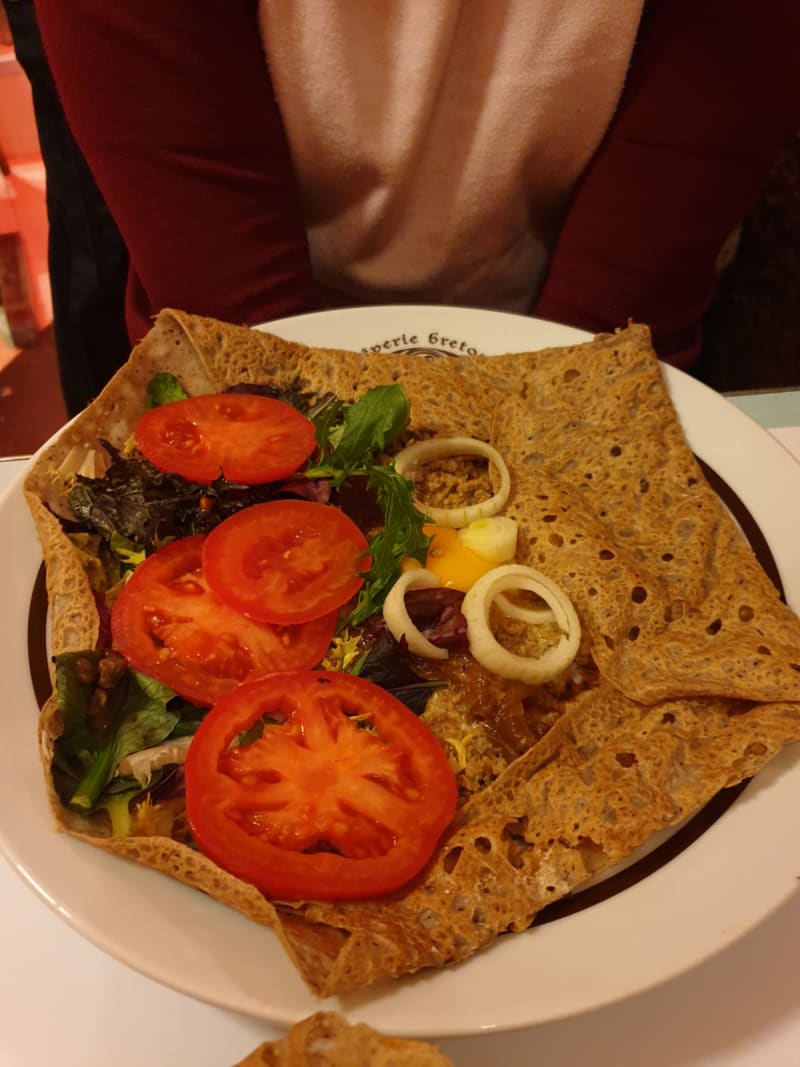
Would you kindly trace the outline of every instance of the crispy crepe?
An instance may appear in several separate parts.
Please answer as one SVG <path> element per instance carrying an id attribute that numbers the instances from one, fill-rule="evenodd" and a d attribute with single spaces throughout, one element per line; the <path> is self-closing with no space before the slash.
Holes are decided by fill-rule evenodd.
<path id="1" fill-rule="evenodd" d="M 452 1061 L 441 1053 L 435 1046 L 426 1042 L 388 1037 L 363 1024 L 350 1025 L 341 1014 L 333 1012 L 318 1012 L 291 1027 L 283 1039 L 263 1043 L 235 1067 L 355 1067 L 359 1065 L 374 1067 L 452 1067 Z"/>
<path id="2" fill-rule="evenodd" d="M 390 898 L 353 904 L 275 904 L 198 853 L 165 836 L 111 837 L 107 828 L 67 813 L 50 790 L 59 825 L 89 842 L 183 880 L 275 930 L 310 988 L 321 997 L 356 989 L 378 980 L 464 960 L 505 932 L 526 930 L 541 909 L 627 857 L 651 835 L 701 809 L 718 791 L 751 776 L 785 745 L 800 738 L 800 621 L 783 602 L 704 476 L 686 442 L 644 326 L 636 325 L 586 344 L 496 357 L 372 355 L 307 348 L 259 332 L 167 310 L 100 397 L 39 459 L 24 487 L 42 540 L 55 651 L 93 647 L 99 631 L 93 596 L 77 555 L 50 509 L 63 510 L 54 471 L 80 462 L 103 438 L 120 447 L 144 409 L 146 384 L 155 371 L 172 371 L 193 395 L 241 382 L 299 382 L 311 393 L 333 392 L 348 401 L 375 384 L 402 380 L 411 401 L 412 435 L 471 435 L 491 441 L 507 459 L 514 483 L 508 511 L 520 524 L 518 559 L 550 574 L 572 597 L 584 630 L 584 654 L 597 666 L 596 683 L 562 700 L 550 731 L 465 802 L 427 868 L 412 886 Z M 469 717 L 469 703 L 482 698 L 467 689 L 437 691 L 428 707 Z M 53 743 L 60 730 L 59 712 L 51 700 L 41 714 L 42 753 L 49 784 Z"/>

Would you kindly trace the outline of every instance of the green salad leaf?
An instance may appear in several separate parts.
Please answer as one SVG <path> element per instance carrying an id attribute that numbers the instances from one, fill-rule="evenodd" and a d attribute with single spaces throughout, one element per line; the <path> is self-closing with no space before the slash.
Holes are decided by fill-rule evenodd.
<path id="1" fill-rule="evenodd" d="M 132 785 L 126 780 L 118 779 L 116 783 L 120 788 L 109 787 L 98 800 L 95 806 L 95 810 L 103 809 L 107 812 L 111 823 L 112 836 L 118 837 L 130 835 L 132 820 L 130 810 L 130 802 L 141 790 L 140 784 L 135 780 Z"/>
<path id="2" fill-rule="evenodd" d="M 308 413 L 315 425 L 321 455 L 318 462 L 306 469 L 305 477 L 331 477 L 335 485 L 341 484 L 350 474 L 366 474 L 377 461 L 379 453 L 389 444 L 404 432 L 408 424 L 410 408 L 405 391 L 400 384 L 373 387 L 352 404 L 347 404 L 335 397 L 326 398 L 317 410 Z"/>
<path id="3" fill-rule="evenodd" d="M 95 652 L 63 653 L 55 657 L 56 689 L 65 729 L 55 744 L 61 768 L 72 767 L 74 775 L 80 767 L 81 776 L 66 799 L 67 807 L 87 814 L 95 809 L 107 785 L 114 777 L 120 761 L 134 752 L 160 743 L 170 736 L 181 718 L 180 712 L 167 706 L 175 695 L 173 691 L 155 680 L 130 669 L 125 670 L 118 681 L 105 691 L 105 704 L 101 722 L 91 712 L 97 686 L 94 681 L 83 680 L 92 673 L 85 668 L 91 663 L 98 664 L 103 654 Z"/>
<path id="4" fill-rule="evenodd" d="M 401 562 L 404 557 L 411 557 L 424 564 L 431 538 L 422 531 L 425 518 L 414 506 L 409 482 L 398 474 L 392 466 L 376 465 L 369 470 L 368 487 L 376 492 L 377 501 L 384 517 L 384 527 L 370 542 L 372 564 L 365 576 L 365 582 L 360 591 L 356 606 L 348 620 L 349 625 L 356 626 L 379 610 L 387 594 L 401 574 Z"/>
<path id="5" fill-rule="evenodd" d="M 344 409 L 341 434 L 331 457 L 331 465 L 341 470 L 347 470 L 372 462 L 378 453 L 405 431 L 409 422 L 410 406 L 405 392 L 401 385 L 376 386 L 369 390 L 356 402 Z"/>
<path id="6" fill-rule="evenodd" d="M 188 394 L 184 389 L 177 377 L 168 372 L 159 372 L 153 376 L 147 387 L 147 404 L 149 408 L 155 408 L 170 403 L 188 398 Z"/>
<path id="7" fill-rule="evenodd" d="M 144 548 L 114 531 L 110 538 L 110 549 L 123 567 L 131 569 L 135 569 L 138 565 L 144 561 L 146 554 Z"/>
<path id="8" fill-rule="evenodd" d="M 373 387 L 349 406 L 336 398 L 329 398 L 308 415 L 315 423 L 320 454 L 318 461 L 304 472 L 308 478 L 331 478 L 333 486 L 340 487 L 356 476 L 366 476 L 368 491 L 374 494 L 383 518 L 383 529 L 370 540 L 371 566 L 367 572 L 355 609 L 339 628 L 358 625 L 379 610 L 388 591 L 400 575 L 402 557 L 409 556 L 424 564 L 431 538 L 424 533 L 423 524 L 427 521 L 413 504 L 410 483 L 389 463 L 381 462 L 383 450 L 407 430 L 410 413 L 408 398 L 401 384 Z"/>

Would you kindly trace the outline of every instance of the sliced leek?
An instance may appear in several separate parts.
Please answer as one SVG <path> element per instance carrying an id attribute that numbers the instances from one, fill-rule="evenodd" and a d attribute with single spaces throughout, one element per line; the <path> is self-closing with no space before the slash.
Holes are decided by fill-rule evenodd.
<path id="1" fill-rule="evenodd" d="M 554 611 L 548 606 L 527 607 L 511 601 L 505 594 L 501 593 L 494 600 L 495 605 L 509 618 L 531 625 L 539 625 L 555 621 Z"/>
<path id="2" fill-rule="evenodd" d="M 386 625 L 392 635 L 399 643 L 404 637 L 410 652 L 427 658 L 444 660 L 448 658 L 448 651 L 435 645 L 427 639 L 411 620 L 405 605 L 405 593 L 412 588 L 428 588 L 440 586 L 440 580 L 433 572 L 420 568 L 414 568 L 403 573 L 386 596 L 383 607 L 383 614 Z"/>
<path id="3" fill-rule="evenodd" d="M 464 546 L 485 560 L 496 563 L 505 563 L 513 560 L 516 552 L 518 529 L 516 521 L 509 517 L 496 515 L 474 520 L 468 525 L 458 530 L 458 538 Z"/>
<path id="4" fill-rule="evenodd" d="M 467 623 L 467 633 L 470 651 L 474 658 L 489 671 L 503 677 L 535 685 L 548 681 L 560 674 L 572 663 L 578 651 L 581 634 L 579 620 L 570 599 L 554 581 L 532 567 L 510 564 L 495 568 L 476 582 L 464 597 L 462 611 Z M 539 657 L 520 656 L 503 647 L 492 633 L 490 626 L 490 608 L 498 595 L 512 590 L 527 590 L 541 597 L 551 607 L 555 623 L 561 632 L 558 642 Z"/>
<path id="5" fill-rule="evenodd" d="M 402 450 L 394 459 L 395 470 L 413 482 L 417 467 L 433 461 L 458 456 L 479 456 L 487 459 L 498 471 L 500 483 L 496 492 L 488 499 L 475 504 L 457 508 L 441 508 L 426 504 L 418 499 L 414 499 L 415 506 L 435 523 L 452 528 L 466 527 L 475 520 L 495 515 L 504 507 L 510 494 L 510 477 L 507 465 L 495 448 L 477 439 L 467 437 L 433 438 L 415 443 Z"/>

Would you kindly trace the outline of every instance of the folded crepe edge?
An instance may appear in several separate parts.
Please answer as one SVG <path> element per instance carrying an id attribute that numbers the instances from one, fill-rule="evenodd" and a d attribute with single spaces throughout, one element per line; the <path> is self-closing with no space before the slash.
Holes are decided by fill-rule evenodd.
<path id="1" fill-rule="evenodd" d="M 368 1064 L 372 1067 L 452 1067 L 452 1061 L 436 1046 L 427 1042 L 387 1036 L 362 1023 L 351 1024 L 338 1012 L 317 1012 L 292 1026 L 283 1038 L 263 1043 L 238 1063 L 235 1067 L 311 1067 L 315 1064 L 330 1067 L 354 1067 Z"/>

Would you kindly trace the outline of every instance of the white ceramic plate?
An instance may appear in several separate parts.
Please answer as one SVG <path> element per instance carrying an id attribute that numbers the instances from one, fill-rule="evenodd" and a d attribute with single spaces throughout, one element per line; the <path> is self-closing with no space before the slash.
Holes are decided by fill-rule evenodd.
<path id="1" fill-rule="evenodd" d="M 791 748 L 778 757 L 701 837 L 656 872 L 601 903 L 499 942 L 463 965 L 392 983 L 324 1006 L 343 1008 L 352 1020 L 366 1021 L 386 1031 L 416 1036 L 443 1036 L 522 1026 L 579 1013 L 641 991 L 683 971 L 726 946 L 765 917 L 793 891 L 800 868 L 800 764 Z M 48 904 L 91 941 L 139 971 L 189 995 L 276 1022 L 289 1023 L 322 1006 L 307 991 L 272 934 L 208 898 L 161 875 L 113 857 L 55 832 L 43 785 L 36 744 L 37 709 L 29 671 L 27 618 L 41 555 L 17 479 L 0 505 L 0 640 L 3 686 L 3 721 L 0 751 L 0 846 L 15 869 Z M 800 470 L 790 455 L 766 432 L 713 391 L 669 367 L 665 373 L 691 446 L 730 486 L 757 521 L 775 558 L 790 604 L 800 605 Z M 527 350 L 585 339 L 578 331 L 517 316 L 455 308 L 391 307 L 333 311 L 274 322 L 269 328 L 287 338 L 330 347 L 386 350 L 417 347 L 492 353 Z"/>

